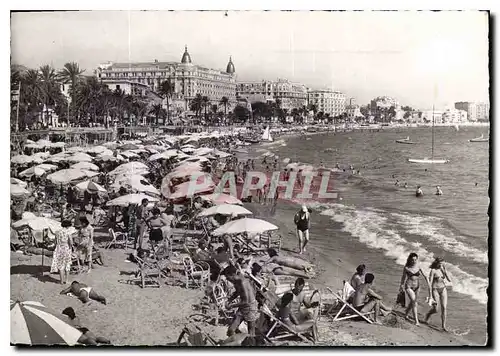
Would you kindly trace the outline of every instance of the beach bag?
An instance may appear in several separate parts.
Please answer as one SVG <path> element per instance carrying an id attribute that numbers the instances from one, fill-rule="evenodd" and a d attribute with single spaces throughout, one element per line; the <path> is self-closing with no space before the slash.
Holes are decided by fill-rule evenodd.
<path id="1" fill-rule="evenodd" d="M 405 308 L 406 305 L 406 298 L 405 294 L 407 294 L 403 291 L 400 291 L 397 296 L 396 300 L 396 304 L 398 304 Z"/>

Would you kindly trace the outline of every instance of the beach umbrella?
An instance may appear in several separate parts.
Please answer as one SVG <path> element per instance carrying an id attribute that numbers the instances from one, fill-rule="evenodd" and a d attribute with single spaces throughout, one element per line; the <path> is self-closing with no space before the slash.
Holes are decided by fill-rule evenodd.
<path id="1" fill-rule="evenodd" d="M 99 171 L 99 167 L 96 165 L 89 162 L 81 162 L 74 164 L 69 168 L 72 169 L 88 170 L 95 171 Z"/>
<path id="2" fill-rule="evenodd" d="M 22 197 L 22 196 L 31 194 L 28 190 L 20 185 L 16 184 L 11 184 L 10 187 L 10 192 L 11 196 L 18 197 Z"/>
<path id="3" fill-rule="evenodd" d="M 183 147 L 185 148 L 181 148 L 181 151 L 185 153 L 191 153 L 195 151 L 195 149 L 190 147 Z"/>
<path id="4" fill-rule="evenodd" d="M 76 344 L 83 333 L 66 322 L 66 316 L 53 312 L 40 303 L 31 301 L 15 302 L 11 302 L 10 308 L 11 330 L 11 337 L 10 342 L 13 344 L 36 345 L 47 345 L 62 344 L 72 346 Z"/>
<path id="5" fill-rule="evenodd" d="M 121 151 L 122 150 L 129 150 L 138 149 L 139 147 L 138 145 L 131 143 L 127 143 L 119 147 Z"/>
<path id="6" fill-rule="evenodd" d="M 85 178 L 88 176 L 84 171 L 77 169 L 64 169 L 48 175 L 47 179 L 56 184 L 66 184 L 72 181 L 80 179 Z M 89 172 L 91 171 L 86 171 Z"/>
<path id="7" fill-rule="evenodd" d="M 166 150 L 166 147 L 159 145 L 152 144 L 150 145 L 146 145 L 144 148 L 147 150 L 154 150 L 160 152 L 162 152 Z"/>
<path id="8" fill-rule="evenodd" d="M 114 142 L 107 142 L 102 145 L 103 146 L 109 149 L 115 149 L 118 145 L 118 143 Z"/>
<path id="9" fill-rule="evenodd" d="M 68 153 L 72 153 L 83 152 L 84 150 L 84 148 L 80 146 L 74 146 L 69 148 L 65 151 Z"/>
<path id="10" fill-rule="evenodd" d="M 30 163 L 32 162 L 32 158 L 31 156 L 23 155 L 17 155 L 11 158 L 11 163 L 18 164 L 25 164 Z"/>
<path id="11" fill-rule="evenodd" d="M 238 199 L 237 198 L 227 194 L 221 193 L 216 193 L 212 194 L 202 195 L 200 197 L 204 200 L 218 205 L 223 204 L 243 205 L 243 203 Z"/>
<path id="12" fill-rule="evenodd" d="M 87 150 L 88 153 L 99 154 L 105 152 L 110 150 L 106 147 L 102 145 L 98 145 L 100 146 L 94 146 Z"/>
<path id="13" fill-rule="evenodd" d="M 280 229 L 276 226 L 264 220 L 251 218 L 241 218 L 243 219 L 234 220 L 227 223 L 214 230 L 213 233 L 216 236 L 220 236 L 226 234 L 260 234 L 265 232 Z"/>
<path id="14" fill-rule="evenodd" d="M 202 156 L 210 154 L 214 152 L 214 149 L 205 147 L 202 147 L 194 151 L 194 154 L 197 156 Z"/>
<path id="15" fill-rule="evenodd" d="M 121 155 L 128 158 L 134 157 L 138 157 L 140 156 L 136 153 L 131 151 L 123 151 L 125 152 L 121 152 Z"/>
<path id="16" fill-rule="evenodd" d="M 156 195 L 160 195 L 159 190 L 149 183 L 143 176 L 139 175 L 121 175 L 116 177 L 114 182 L 112 186 L 115 190 L 119 190 L 122 185 L 130 189 L 134 192 L 139 192 L 148 193 Z"/>
<path id="17" fill-rule="evenodd" d="M 174 187 L 174 192 L 167 192 L 162 186 L 162 194 L 170 200 L 174 200 L 184 198 L 190 198 L 197 195 L 214 192 L 215 186 L 212 181 L 210 177 L 210 181 L 203 185 L 197 184 L 193 184 L 190 181 L 179 184 Z M 200 177 L 203 178 L 203 176 Z"/>
<path id="18" fill-rule="evenodd" d="M 19 220 L 13 223 L 12 226 L 13 228 L 17 229 L 28 226 L 31 230 L 39 232 L 45 230 L 43 229 L 48 229 L 54 234 L 62 228 L 60 222 L 49 218 L 36 216 L 34 218 L 30 216 L 30 217 Z"/>
<path id="19" fill-rule="evenodd" d="M 58 168 L 58 166 L 50 164 L 47 164 L 43 163 L 45 164 L 40 164 L 34 167 L 39 168 L 40 168 L 48 172 L 49 171 L 54 170 Z"/>
<path id="20" fill-rule="evenodd" d="M 36 142 L 40 147 L 51 147 L 52 143 L 52 142 L 48 140 L 41 139 Z"/>
<path id="21" fill-rule="evenodd" d="M 119 161 L 125 161 L 125 158 L 122 156 L 118 154 L 116 157 L 113 155 L 111 151 L 110 150 L 111 154 L 101 155 L 98 156 L 97 159 L 102 161 L 105 162 L 110 161 L 114 162 Z"/>
<path id="22" fill-rule="evenodd" d="M 248 215 L 252 215 L 252 212 L 243 207 L 237 205 L 227 204 L 220 205 L 216 205 L 212 207 L 206 209 L 197 215 L 200 217 L 207 217 L 219 214 L 221 215 L 228 216 L 236 215 L 237 216 Z"/>
<path id="23" fill-rule="evenodd" d="M 25 148 L 36 149 L 42 149 L 43 147 L 39 145 L 38 144 L 33 142 L 34 143 L 29 143 L 24 146 Z"/>
<path id="24" fill-rule="evenodd" d="M 57 143 L 53 143 L 52 146 L 53 147 L 57 147 L 61 148 L 66 146 L 66 143 L 64 142 L 55 142 Z"/>
<path id="25" fill-rule="evenodd" d="M 143 163 L 139 162 L 129 162 L 119 166 L 108 174 L 112 176 L 123 174 L 127 174 L 131 175 L 136 174 L 141 175 L 148 174 L 149 170 L 147 166 Z"/>
<path id="26" fill-rule="evenodd" d="M 41 176 L 47 173 L 44 169 L 37 167 L 31 167 L 19 173 L 19 176 L 22 177 L 32 177 L 33 175 L 37 176 Z"/>
<path id="27" fill-rule="evenodd" d="M 215 149 L 213 153 L 216 156 L 221 158 L 225 158 L 233 155 L 230 155 L 232 154 L 222 151 L 221 151 L 217 149 Z"/>
<path id="28" fill-rule="evenodd" d="M 90 162 L 94 159 L 91 156 L 85 153 L 81 152 L 77 152 L 72 155 L 66 158 L 67 161 L 74 162 Z"/>
<path id="29" fill-rule="evenodd" d="M 33 214 L 35 213 L 29 212 L 24 212 L 23 211 L 21 219 L 22 218 L 23 219 L 32 219 L 37 218 L 37 215 Z"/>
<path id="30" fill-rule="evenodd" d="M 129 194 L 114 199 L 106 203 L 106 206 L 120 206 L 125 207 L 129 205 L 129 204 L 133 204 L 140 205 L 143 199 L 145 198 L 149 200 L 151 202 L 156 202 L 159 200 L 158 199 L 145 194 Z"/>
<path id="31" fill-rule="evenodd" d="M 285 164 L 286 164 L 290 163 L 291 159 L 290 158 L 286 158 L 281 161 Z"/>
<path id="32" fill-rule="evenodd" d="M 107 193 L 107 190 L 100 185 L 92 181 L 88 180 L 83 182 L 76 184 L 76 187 L 80 190 L 84 191 L 88 191 L 90 193 Z"/>
<path id="33" fill-rule="evenodd" d="M 22 187 L 26 187 L 28 184 L 25 182 L 17 178 L 11 177 L 10 180 L 11 185 L 18 185 Z"/>

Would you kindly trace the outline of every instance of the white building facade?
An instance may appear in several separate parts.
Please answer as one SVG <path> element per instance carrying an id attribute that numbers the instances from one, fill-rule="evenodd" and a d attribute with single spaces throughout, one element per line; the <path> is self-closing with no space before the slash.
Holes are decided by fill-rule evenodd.
<path id="1" fill-rule="evenodd" d="M 310 90 L 308 94 L 308 105 L 315 105 L 317 109 L 317 112 L 322 112 L 326 114 L 328 113 L 332 117 L 338 116 L 346 112 L 346 95 L 339 91 L 335 91 L 327 89 L 325 90 Z"/>

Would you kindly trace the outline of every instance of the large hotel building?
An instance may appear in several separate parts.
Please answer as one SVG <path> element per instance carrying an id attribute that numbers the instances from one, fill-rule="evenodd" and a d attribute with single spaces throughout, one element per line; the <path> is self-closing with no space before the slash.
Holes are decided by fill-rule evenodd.
<path id="1" fill-rule="evenodd" d="M 156 60 L 152 62 L 128 63 L 113 63 L 101 64 L 97 70 L 97 77 L 112 90 L 117 89 L 123 90 L 128 94 L 142 94 L 146 91 L 150 90 L 157 93 L 162 82 L 169 79 L 173 84 L 174 91 L 171 103 L 181 109 L 188 109 L 190 101 L 198 94 L 205 96 L 214 104 L 218 104 L 223 96 L 228 98 L 231 106 L 236 105 L 236 77 L 234 64 L 230 58 L 225 71 L 203 67 L 193 63 L 186 47 L 180 63 L 176 62 L 160 62 Z"/>
<path id="2" fill-rule="evenodd" d="M 324 114 L 328 114 L 332 117 L 338 116 L 346 112 L 346 95 L 341 92 L 327 89 L 325 90 L 310 90 L 308 94 L 308 104 L 316 106 L 317 112 L 323 112 Z"/>
<path id="3" fill-rule="evenodd" d="M 307 87 L 303 84 L 291 82 L 285 79 L 279 79 L 275 81 L 270 81 L 264 80 L 260 82 L 238 82 L 236 87 L 237 97 L 246 100 L 251 103 L 259 101 L 266 102 L 271 102 L 279 99 L 281 103 L 281 108 L 289 110 L 307 105 Z"/>

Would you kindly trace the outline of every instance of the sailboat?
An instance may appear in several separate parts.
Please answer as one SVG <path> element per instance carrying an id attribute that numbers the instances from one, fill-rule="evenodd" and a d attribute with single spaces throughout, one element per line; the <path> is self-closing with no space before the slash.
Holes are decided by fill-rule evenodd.
<path id="1" fill-rule="evenodd" d="M 434 105 L 433 105 L 432 126 L 432 142 L 431 159 L 427 158 L 427 157 L 423 159 L 409 159 L 407 160 L 412 163 L 431 164 L 435 164 L 433 163 L 440 164 L 446 163 L 449 161 L 445 159 L 434 159 L 434 120 L 435 122 L 434 115 Z"/>
<path id="2" fill-rule="evenodd" d="M 262 136 L 261 140 L 264 141 L 272 142 L 273 140 L 273 139 L 270 133 L 270 129 L 269 126 L 267 126 Z"/>
<path id="3" fill-rule="evenodd" d="M 396 143 L 407 144 L 415 144 L 415 142 L 411 141 L 410 140 L 409 136 L 405 137 L 407 138 L 401 139 L 396 140 Z"/>
<path id="4" fill-rule="evenodd" d="M 477 138 L 471 139 L 470 138 L 469 142 L 489 142 L 489 138 L 484 138 L 484 134 L 481 134 L 481 136 Z"/>

